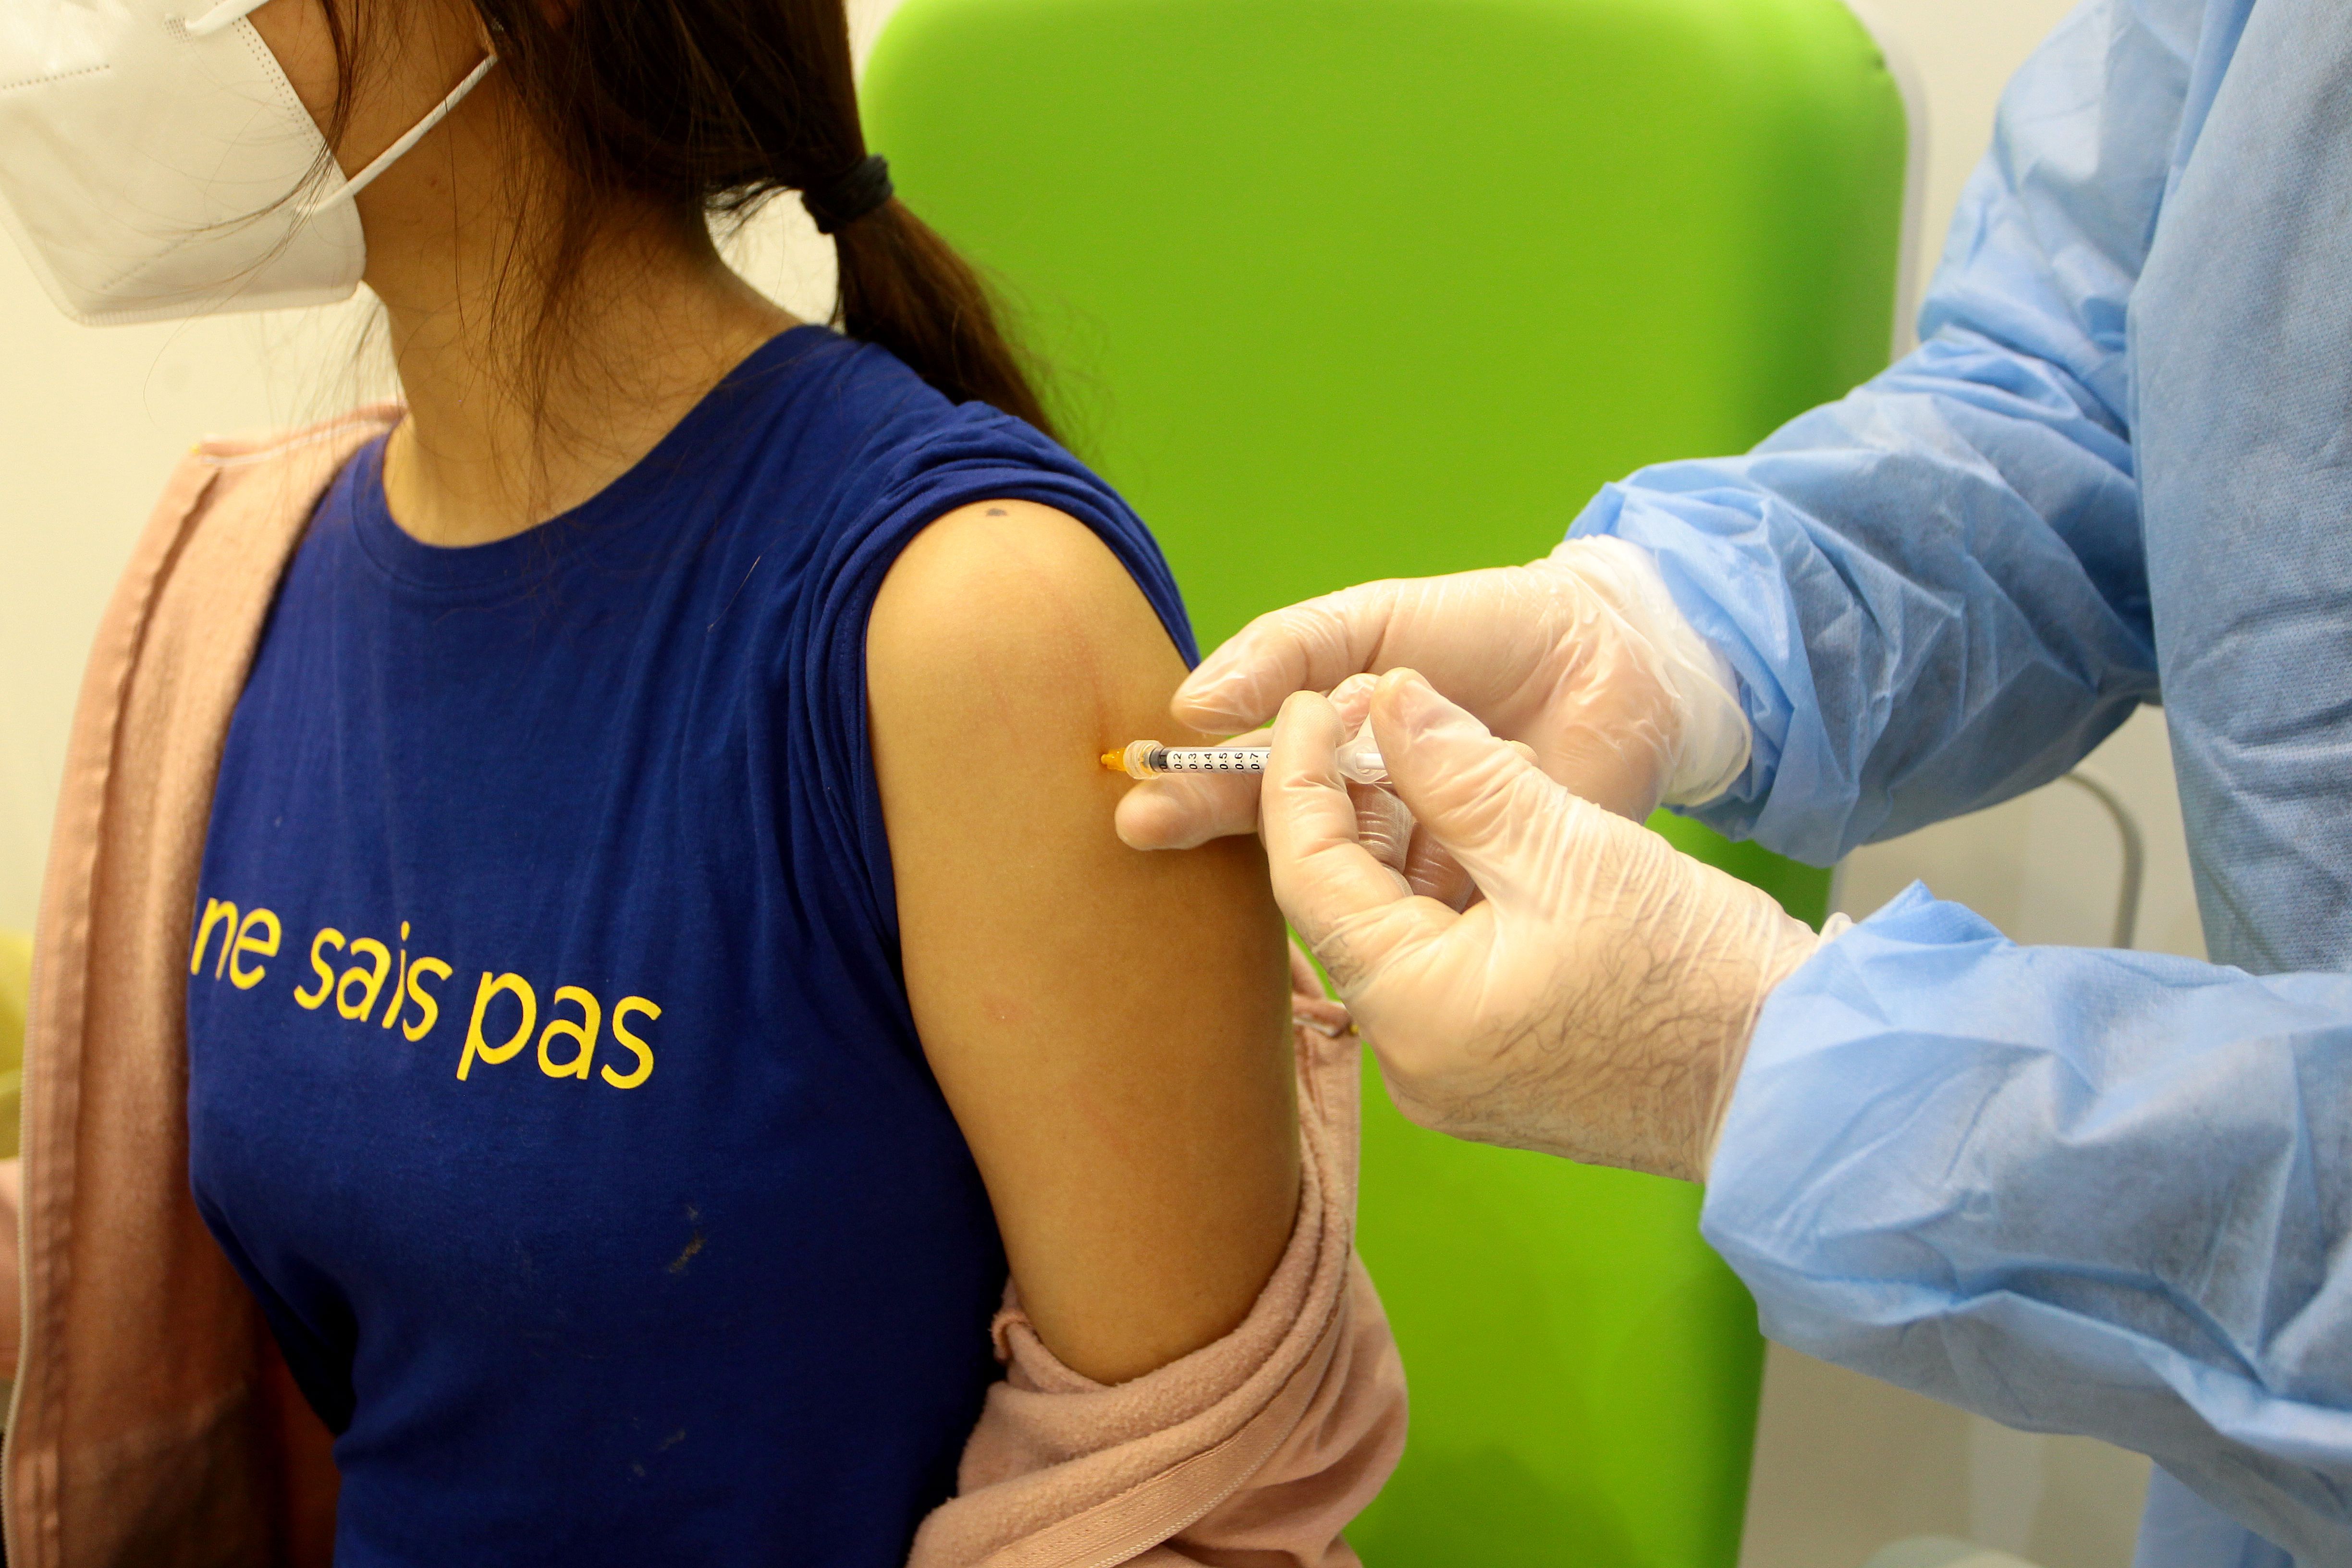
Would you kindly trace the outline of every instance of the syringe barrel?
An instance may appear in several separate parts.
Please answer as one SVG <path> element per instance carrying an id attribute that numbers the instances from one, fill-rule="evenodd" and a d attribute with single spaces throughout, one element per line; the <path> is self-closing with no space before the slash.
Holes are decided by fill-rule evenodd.
<path id="1" fill-rule="evenodd" d="M 1171 749 L 1154 740 L 1138 740 L 1129 744 L 1123 751 L 1123 770 L 1132 778 L 1139 780 L 1152 778 L 1169 771 L 1168 763 Z"/>
<path id="2" fill-rule="evenodd" d="M 1265 769 L 1269 750 L 1264 747 L 1160 747 L 1146 760 L 1155 773 L 1262 774 Z"/>
<path id="3" fill-rule="evenodd" d="M 1124 769 L 1133 778 L 1145 779 L 1166 773 L 1202 773 L 1262 774 L 1266 769 L 1270 748 L 1259 746 L 1171 747 L 1149 741 L 1137 741 L 1123 752 Z M 1368 731 L 1339 748 L 1338 759 L 1341 774 L 1353 782 L 1370 784 L 1385 784 L 1389 776 L 1375 742 Z"/>

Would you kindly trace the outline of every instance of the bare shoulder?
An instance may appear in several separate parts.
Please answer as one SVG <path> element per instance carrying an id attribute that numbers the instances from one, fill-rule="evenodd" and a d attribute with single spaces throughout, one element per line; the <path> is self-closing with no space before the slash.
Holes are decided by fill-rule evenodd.
<path id="1" fill-rule="evenodd" d="M 1029 720 L 1079 720 L 1070 704 L 1132 683 L 1181 679 L 1181 660 L 1140 591 L 1112 551 L 1085 525 L 1057 510 L 1007 499 L 975 503 L 941 517 L 910 542 L 887 577 L 868 624 L 868 678 L 877 697 L 917 710 L 959 706 L 976 685 L 990 687 L 989 712 L 1017 712 Z"/>

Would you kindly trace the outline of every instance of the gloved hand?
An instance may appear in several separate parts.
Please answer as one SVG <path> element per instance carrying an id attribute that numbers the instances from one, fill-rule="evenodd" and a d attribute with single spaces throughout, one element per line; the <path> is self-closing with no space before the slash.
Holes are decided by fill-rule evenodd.
<path id="1" fill-rule="evenodd" d="M 1458 910 L 1477 892 L 1466 873 L 1419 825 L 1402 800 L 1387 788 L 1348 782 L 1345 786 L 1356 816 L 1357 839 L 1372 857 L 1397 871 L 1412 892 L 1435 899 Z M 1358 674 L 1340 683 L 1329 695 L 1329 701 L 1348 736 L 1355 739 L 1367 725 L 1377 678 Z M 1244 775 L 1238 781 L 1248 793 L 1248 818 L 1237 831 L 1255 830 L 1259 780 Z M 1234 744 L 1266 745 L 1272 732 L 1268 729 L 1238 737 Z M 1314 970 L 1294 948 L 1294 980 L 1301 964 L 1311 977 Z M 1522 742 L 1509 742 L 1531 762 L 1533 750 Z M 1186 775 L 1162 775 L 1167 780 L 1188 783 Z M 1189 775 L 1192 779 L 1213 780 L 1217 775 Z M 1319 977 L 1313 985 L 1320 995 Z"/>
<path id="2" fill-rule="evenodd" d="M 1424 831 L 1465 868 L 1485 896 L 1463 911 L 1410 891 L 1392 847 L 1360 840 L 1358 805 L 1337 771 L 1336 750 L 1349 730 L 1327 699 L 1303 691 L 1288 699 L 1274 729 L 1261 824 L 1277 900 L 1326 969 L 1378 1058 L 1394 1103 L 1415 1122 L 1457 1136 L 1691 1180 L 1703 1180 L 1759 1008 L 1773 987 L 1813 952 L 1821 939 L 1760 891 L 1679 853 L 1652 832 L 1570 793 L 1409 669 L 1383 675 L 1370 701 L 1370 719 L 1393 786 Z"/>
<path id="3" fill-rule="evenodd" d="M 1697 804 L 1722 793 L 1747 766 L 1750 732 L 1727 666 L 1675 607 L 1652 558 L 1637 546 L 1607 537 L 1570 541 L 1532 565 L 1367 584 L 1261 616 L 1210 657 L 1179 689 L 1171 711 L 1193 729 L 1239 731 L 1265 722 L 1293 690 L 1329 691 L 1355 674 L 1411 665 L 1499 735 L 1530 744 L 1543 771 L 1584 798 L 1638 820 L 1660 804 Z M 1136 848 L 1182 848 L 1256 826 L 1259 793 L 1248 778 L 1194 774 L 1148 780 L 1124 796 L 1116 817 L 1120 837 Z"/>

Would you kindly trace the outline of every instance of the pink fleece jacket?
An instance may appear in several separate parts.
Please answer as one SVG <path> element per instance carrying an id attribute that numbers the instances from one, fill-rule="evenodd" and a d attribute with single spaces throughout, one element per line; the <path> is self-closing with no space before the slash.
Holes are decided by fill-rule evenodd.
<path id="1" fill-rule="evenodd" d="M 382 406 L 280 438 L 206 443 L 175 470 L 106 612 L 79 696 L 40 910 L 26 1059 L 18 1269 L 21 1347 L 4 1460 L 7 1560 L 18 1568 L 239 1568 L 331 1561 L 336 1479 L 328 1435 L 295 1390 L 253 1300 L 200 1221 L 186 1179 L 184 956 L 217 763 L 269 602 L 313 508 L 342 462 L 398 416 Z M 1032 1331 L 1012 1291 L 994 1328 L 1008 1369 L 966 1446 L 957 1495 L 923 1522 L 911 1558 L 918 1568 L 1104 1568 L 1119 1563 L 1335 1568 L 1356 1563 L 1339 1532 L 1395 1467 L 1405 1436 L 1403 1374 L 1375 1292 L 1352 1251 L 1359 1053 L 1331 1004 L 1302 1000 L 1297 1037 L 1304 1174 L 1298 1221 L 1285 1254 L 1245 1321 L 1228 1337 L 1130 1384 L 1104 1388 L 1062 1367 Z M 0 1166 L 0 1204 L 18 1195 Z"/>

